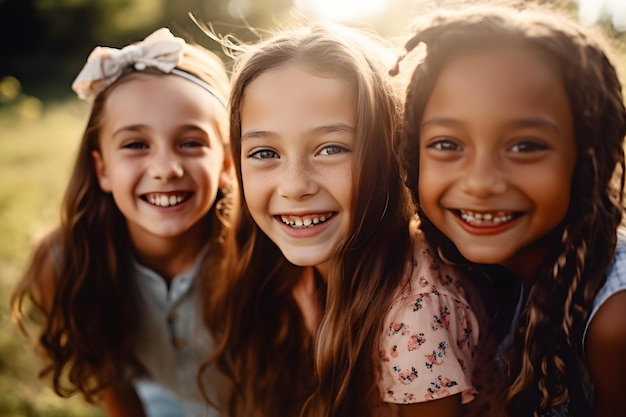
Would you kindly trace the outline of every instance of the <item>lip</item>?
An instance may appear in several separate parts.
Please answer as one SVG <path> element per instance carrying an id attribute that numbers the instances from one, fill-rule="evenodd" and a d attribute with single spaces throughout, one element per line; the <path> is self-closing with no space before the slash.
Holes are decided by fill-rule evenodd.
<path id="1" fill-rule="evenodd" d="M 493 235 L 505 232 L 519 224 L 525 216 L 525 212 L 506 210 L 479 210 L 457 209 L 447 209 L 450 214 L 452 215 L 461 227 L 468 232 L 475 235 Z M 461 217 L 462 213 L 466 213 L 469 212 L 480 214 L 491 214 L 500 213 L 504 216 L 504 213 L 511 213 L 512 219 L 498 224 L 491 222 L 488 224 L 477 225 L 469 223 Z"/>
<path id="2" fill-rule="evenodd" d="M 299 214 L 291 213 L 283 213 L 273 216 L 274 220 L 278 223 L 280 227 L 288 236 L 300 239 L 314 237 L 322 233 L 329 228 L 329 227 L 334 221 L 337 216 L 337 212 L 329 211 L 319 211 L 320 212 L 297 213 Z M 301 218 L 306 217 L 318 217 L 321 216 L 325 216 L 328 218 L 326 220 L 317 224 L 313 223 L 310 225 L 296 228 L 288 225 L 283 221 L 283 218 L 297 217 Z M 327 217 L 328 213 L 332 213 L 331 217 Z"/>

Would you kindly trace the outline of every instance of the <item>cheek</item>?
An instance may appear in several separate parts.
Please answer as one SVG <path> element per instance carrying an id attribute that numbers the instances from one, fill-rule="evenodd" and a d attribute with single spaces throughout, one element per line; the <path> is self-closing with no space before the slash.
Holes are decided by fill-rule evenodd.
<path id="1" fill-rule="evenodd" d="M 241 168 L 241 186 L 243 191 L 244 197 L 245 195 L 247 200 L 247 195 L 249 194 L 249 190 L 253 190 L 254 188 L 254 182 L 255 176 L 251 174 L 244 164 Z"/>
<path id="2" fill-rule="evenodd" d="M 555 228 L 563 219 L 566 215 L 569 207 L 571 198 L 570 191 L 570 184 L 565 182 L 557 182 L 553 182 L 551 187 L 545 187 L 537 198 L 538 202 L 543 201 L 544 214 L 546 221 L 550 223 Z"/>
<path id="3" fill-rule="evenodd" d="M 106 171 L 109 179 L 115 183 L 122 183 L 126 184 L 135 182 L 141 171 L 138 165 L 126 161 L 122 159 L 110 158 L 107 161 L 107 169 Z"/>
<path id="4" fill-rule="evenodd" d="M 420 162 L 419 174 L 417 184 L 414 185 L 417 189 L 419 197 L 419 201 L 422 206 L 433 204 L 438 198 L 438 190 L 440 182 L 443 178 L 437 173 L 435 165 L 431 167 L 428 162 Z"/>
<path id="5" fill-rule="evenodd" d="M 242 183 L 241 185 L 243 194 L 246 204 L 253 215 L 263 204 L 263 196 L 267 187 L 268 181 L 264 180 L 264 176 L 257 174 L 256 175 L 252 172 L 249 172 L 242 166 Z"/>
<path id="6" fill-rule="evenodd" d="M 348 166 L 350 167 L 345 168 L 338 178 L 338 187 L 343 189 L 343 193 L 346 199 L 350 200 L 352 193 L 352 167 Z"/>

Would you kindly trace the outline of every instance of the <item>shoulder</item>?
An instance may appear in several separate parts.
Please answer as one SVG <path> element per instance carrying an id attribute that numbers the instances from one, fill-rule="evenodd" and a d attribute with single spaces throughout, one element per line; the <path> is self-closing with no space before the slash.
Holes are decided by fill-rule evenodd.
<path id="1" fill-rule="evenodd" d="M 616 343 L 622 343 L 626 341 L 626 323 L 623 319 L 626 315 L 626 291 L 621 291 L 614 294 L 606 300 L 598 310 L 590 323 L 587 336 L 587 342 L 590 349 L 594 344 L 597 345 L 599 341 L 601 345 L 610 345 Z"/>
<path id="2" fill-rule="evenodd" d="M 626 291 L 626 237 L 620 233 L 613 260 L 607 269 L 606 280 L 594 298 L 593 304 L 587 322 L 587 328 L 585 333 L 589 333 L 591 324 L 596 321 L 598 313 L 605 308 L 607 301 L 620 293 Z M 585 334 L 585 344 L 588 337 Z"/>
<path id="3" fill-rule="evenodd" d="M 599 410 L 606 410 L 608 414 L 600 415 L 626 415 L 626 399 L 623 394 L 623 376 L 626 372 L 626 327 L 626 291 L 620 291 L 607 299 L 598 310 L 590 324 L 586 335 L 585 356 L 593 382 L 595 395 L 595 407 Z"/>
<path id="4" fill-rule="evenodd" d="M 433 255 L 427 244 L 418 241 L 402 286 L 384 322 L 384 329 L 380 339 L 381 377 L 381 386 L 387 402 L 406 403 L 418 403 L 463 393 L 463 403 L 472 400 L 474 390 L 471 383 L 472 363 L 478 336 L 477 321 L 461 290 L 460 280 Z"/>
<path id="5" fill-rule="evenodd" d="M 606 281 L 595 297 L 593 307 L 587 325 L 584 337 L 585 357 L 593 382 L 595 396 L 594 403 L 594 409 L 601 415 L 611 416 L 624 415 L 626 411 L 626 399 L 623 395 L 623 376 L 626 372 L 626 323 L 623 319 L 626 315 L 626 238 L 620 233 L 613 261 L 608 267 Z"/>
<path id="6" fill-rule="evenodd" d="M 461 270 L 442 261 L 428 244 L 422 239 L 416 239 L 412 256 L 405 274 L 404 285 L 400 299 L 417 295 L 432 295 L 453 302 L 459 303 L 469 308 L 469 299 L 475 295 L 475 288 Z"/>
<path id="7" fill-rule="evenodd" d="M 469 347 L 475 344 L 473 339 L 478 335 L 478 321 L 475 313 L 469 303 L 466 288 L 468 284 L 459 272 L 439 260 L 432 252 L 429 246 L 423 242 L 417 242 L 414 252 L 402 285 L 395 300 L 390 309 L 385 324 L 389 326 L 387 330 L 387 335 L 395 334 L 394 328 L 403 327 L 406 332 L 408 326 L 425 334 L 434 333 L 439 338 L 449 338 L 457 344 L 465 344 Z"/>
<path id="8" fill-rule="evenodd" d="M 626 322 L 623 321 L 623 317 L 626 317 L 626 236 L 619 234 L 618 244 L 612 261 L 607 270 L 607 276 L 605 282 L 596 295 L 588 321 L 588 327 L 585 340 L 587 344 L 602 342 L 600 344 L 619 342 L 622 337 L 626 341 Z"/>

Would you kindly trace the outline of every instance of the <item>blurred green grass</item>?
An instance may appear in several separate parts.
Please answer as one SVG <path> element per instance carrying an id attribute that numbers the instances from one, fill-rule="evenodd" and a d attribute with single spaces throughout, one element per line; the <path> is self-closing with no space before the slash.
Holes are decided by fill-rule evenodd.
<path id="1" fill-rule="evenodd" d="M 58 398 L 48 386 L 47 382 L 38 380 L 37 375 L 41 362 L 33 351 L 34 331 L 28 339 L 10 322 L 9 297 L 27 262 L 33 243 L 57 221 L 62 193 L 70 173 L 76 151 L 88 113 L 88 106 L 75 100 L 44 104 L 32 97 L 18 96 L 10 102 L 0 105 L 0 237 L 0 334 L 0 417 L 101 417 L 105 414 L 97 407 L 86 404 L 78 396 L 68 399 Z"/>

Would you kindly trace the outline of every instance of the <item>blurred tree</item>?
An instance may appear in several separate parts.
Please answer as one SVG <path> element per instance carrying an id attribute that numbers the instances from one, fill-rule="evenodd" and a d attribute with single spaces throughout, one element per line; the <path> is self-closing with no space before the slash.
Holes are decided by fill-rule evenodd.
<path id="1" fill-rule="evenodd" d="M 241 17 L 248 19 L 256 27 L 265 27 L 272 24 L 271 17 L 291 7 L 292 0 L 245 0 L 253 6 L 246 15 L 229 14 L 229 10 L 237 10 L 236 3 L 243 0 L 181 0 L 175 1 L 155 0 L 0 0 L 0 52 L 3 58 L 0 62 L 0 78 L 8 75 L 16 77 L 22 84 L 25 93 L 46 98 L 72 93 L 69 86 L 91 50 L 97 45 L 119 47 L 143 38 L 157 27 L 168 26 L 173 32 L 190 40 L 195 40 L 213 49 L 219 49 L 218 45 L 210 43 L 188 16 L 190 12 L 201 21 L 214 23 L 229 33 L 236 27 L 244 27 Z"/>
<path id="2" fill-rule="evenodd" d="M 245 41 L 253 41 L 258 37 L 250 27 L 261 30 L 273 28 L 289 19 L 294 6 L 294 0 L 0 0 L 0 77 L 12 76 L 18 79 L 23 87 L 24 93 L 45 99 L 72 94 L 70 85 L 91 50 L 97 45 L 119 47 L 143 38 L 159 26 L 167 26 L 176 34 L 197 42 L 219 52 L 219 46 L 204 35 L 188 16 L 191 12 L 200 22 L 210 22 L 220 34 L 232 34 Z M 400 29 L 408 26 L 411 18 L 432 7 L 461 0 L 389 0 L 389 10 L 366 19 L 362 23 L 373 28 L 385 36 L 397 36 Z M 547 3 L 575 14 L 577 0 L 533 0 L 540 3 Z M 618 39 L 626 36 L 612 33 Z M 462 0 L 469 3 L 477 0 Z M 513 0 L 521 5 L 523 1 Z"/>

